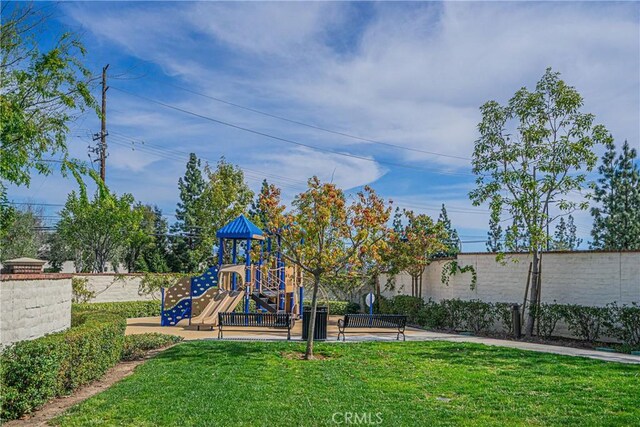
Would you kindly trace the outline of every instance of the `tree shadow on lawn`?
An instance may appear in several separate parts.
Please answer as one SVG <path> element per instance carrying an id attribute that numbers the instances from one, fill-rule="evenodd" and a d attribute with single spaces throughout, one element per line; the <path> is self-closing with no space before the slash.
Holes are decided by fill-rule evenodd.
<path id="1" fill-rule="evenodd" d="M 172 347 L 156 356 L 155 359 L 160 361 L 179 362 L 205 362 L 213 359 L 218 360 L 232 358 L 266 359 L 272 357 L 274 353 L 279 353 L 284 350 L 289 350 L 294 351 L 303 348 L 298 344 L 276 344 L 272 350 L 266 348 L 264 343 L 221 341 L 204 341 L 184 342 Z"/>
<path id="2" fill-rule="evenodd" d="M 450 364 L 489 368 L 520 368 L 524 370 L 547 371 L 554 370 L 559 368 L 584 369 L 596 366 L 611 372 L 634 372 L 640 375 L 640 365 L 634 365 L 610 362 L 592 359 L 584 357 L 553 354 L 478 344 L 450 344 L 446 345 L 431 346 L 427 349 L 421 349 L 413 354 L 421 358 L 437 360 Z"/>

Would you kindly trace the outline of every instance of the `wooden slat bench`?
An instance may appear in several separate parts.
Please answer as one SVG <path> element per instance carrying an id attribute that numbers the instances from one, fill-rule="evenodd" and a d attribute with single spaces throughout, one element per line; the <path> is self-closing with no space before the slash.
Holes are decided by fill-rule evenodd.
<path id="1" fill-rule="evenodd" d="M 218 339 L 223 339 L 223 327 L 254 328 L 262 328 L 287 329 L 287 340 L 291 340 L 291 330 L 294 325 L 294 319 L 292 315 L 288 313 L 247 313 L 225 312 L 219 313 L 218 330 Z"/>
<path id="2" fill-rule="evenodd" d="M 397 340 L 399 340 L 399 336 L 403 335 L 403 342 L 406 338 L 404 333 L 407 321 L 407 316 L 403 315 L 383 314 L 375 314 L 371 315 L 367 314 L 347 314 L 343 319 L 338 319 L 338 327 L 339 331 L 338 336 L 339 341 L 341 334 L 345 342 L 345 332 L 346 328 L 361 329 L 365 328 L 370 329 L 395 329 L 397 334 Z"/>

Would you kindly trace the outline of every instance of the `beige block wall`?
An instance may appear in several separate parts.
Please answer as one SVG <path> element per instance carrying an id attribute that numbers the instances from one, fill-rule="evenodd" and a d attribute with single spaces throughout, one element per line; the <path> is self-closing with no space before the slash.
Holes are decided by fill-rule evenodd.
<path id="1" fill-rule="evenodd" d="M 35 339 L 49 333 L 61 331 L 70 327 L 72 290 L 70 277 L 62 279 L 20 280 L 3 280 L 0 284 L 0 346 L 3 347 L 18 341 Z"/>
<path id="2" fill-rule="evenodd" d="M 615 301 L 621 304 L 640 302 L 640 252 L 568 252 L 566 253 L 548 253 L 543 256 L 542 279 L 542 292 L 541 297 L 543 302 L 597 306 L 602 306 Z M 477 284 L 475 290 L 470 290 L 471 273 L 458 274 L 450 278 L 449 286 L 442 284 L 441 279 L 442 268 L 449 261 L 437 261 L 426 267 L 423 279 L 423 298 L 437 300 L 456 298 L 465 299 L 478 299 L 488 302 L 515 302 L 522 303 L 531 257 L 527 254 L 518 254 L 508 255 L 505 264 L 496 262 L 494 254 L 459 254 L 457 261 L 460 266 L 473 265 L 477 273 Z M 385 291 L 383 295 L 411 294 L 411 277 L 402 273 L 396 279 L 395 289 Z"/>
<path id="3" fill-rule="evenodd" d="M 138 295 L 139 286 L 142 279 L 142 275 L 125 275 L 103 274 L 94 274 L 84 275 L 76 274 L 75 277 L 82 277 L 88 279 L 87 288 L 96 293 L 96 297 L 89 302 L 115 302 L 152 300 L 154 297 L 147 295 Z"/>

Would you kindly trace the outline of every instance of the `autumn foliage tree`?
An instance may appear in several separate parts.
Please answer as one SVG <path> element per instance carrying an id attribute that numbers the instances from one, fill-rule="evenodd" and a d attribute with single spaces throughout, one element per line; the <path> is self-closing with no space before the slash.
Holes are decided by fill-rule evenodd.
<path id="1" fill-rule="evenodd" d="M 268 224 L 264 224 L 268 231 L 275 235 L 285 258 L 299 266 L 312 280 L 312 295 L 309 331 L 305 358 L 309 359 L 313 358 L 313 339 L 319 286 L 326 277 L 340 273 L 358 273 L 369 255 L 376 249 L 376 244 L 385 237 L 390 210 L 382 199 L 371 188 L 367 187 L 357 194 L 352 202 L 348 203 L 343 191 L 331 183 L 321 183 L 317 176 L 308 180 L 308 189 L 294 198 L 291 211 L 286 212 L 280 201 L 280 192 L 274 187 L 264 188 L 260 195 L 258 204 L 261 210 L 267 214 Z"/>

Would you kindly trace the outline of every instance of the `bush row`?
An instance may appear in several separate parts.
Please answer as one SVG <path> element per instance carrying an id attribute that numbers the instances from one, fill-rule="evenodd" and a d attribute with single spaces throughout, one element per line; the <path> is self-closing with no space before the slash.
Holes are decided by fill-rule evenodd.
<path id="1" fill-rule="evenodd" d="M 439 303 L 431 300 L 426 302 L 417 297 L 399 295 L 389 299 L 382 297 L 376 301 L 376 312 L 403 314 L 407 315 L 410 323 L 433 329 L 455 331 L 470 331 L 477 334 L 493 330 L 497 322 L 502 326 L 502 332 L 511 334 L 513 330 L 511 308 L 513 303 L 488 303 L 478 300 L 465 301 L 458 299 L 443 300 Z M 535 309 L 538 336 L 548 338 L 552 336 L 559 321 L 564 321 L 574 337 L 593 343 L 603 336 L 607 336 L 619 339 L 622 343 L 631 348 L 640 348 L 640 306 L 636 303 L 620 306 L 615 303 L 602 307 L 593 307 L 576 305 L 543 303 Z"/>
<path id="2" fill-rule="evenodd" d="M 128 301 L 126 302 L 87 303 L 78 303 L 72 305 L 72 312 L 109 312 L 114 313 L 126 318 L 145 317 L 160 316 L 161 312 L 161 305 L 160 301 Z"/>
<path id="3" fill-rule="evenodd" d="M 0 419 L 4 420 L 15 419 L 33 410 L 54 397 L 67 394 L 81 386 L 100 377 L 120 360 L 123 349 L 126 322 L 124 318 L 112 313 L 100 312 L 86 313 L 73 316 L 74 327 L 66 331 L 52 334 L 30 341 L 19 342 L 2 352 L 0 360 L 1 386 L 2 390 Z"/>
<path id="4" fill-rule="evenodd" d="M 34 340 L 18 342 L 4 350 L 0 355 L 0 420 L 4 421 L 18 418 L 34 410 L 52 398 L 68 394 L 81 386 L 99 378 L 120 360 L 133 360 L 142 357 L 146 351 L 178 342 L 182 338 L 160 334 L 145 334 L 125 337 L 126 318 L 154 315 L 159 315 L 159 303 L 146 302 L 135 302 L 72 304 L 71 328 L 65 331 L 48 335 Z"/>
<path id="5" fill-rule="evenodd" d="M 359 304 L 347 301 L 329 300 L 318 300 L 318 306 L 327 306 L 330 315 L 342 315 L 352 313 L 358 313 L 360 310 L 360 306 Z M 309 299 L 305 305 L 306 306 L 310 306 L 311 300 Z"/>

